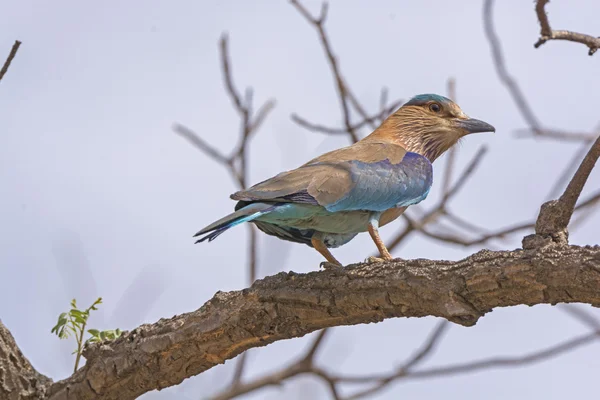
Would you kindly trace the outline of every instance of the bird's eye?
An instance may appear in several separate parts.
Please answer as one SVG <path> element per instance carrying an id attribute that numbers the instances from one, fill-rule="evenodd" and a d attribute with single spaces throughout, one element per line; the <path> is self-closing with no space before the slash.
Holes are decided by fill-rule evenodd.
<path id="1" fill-rule="evenodd" d="M 439 113 L 441 110 L 441 106 L 437 103 L 431 103 L 429 107 L 430 110 L 435 113 Z"/>

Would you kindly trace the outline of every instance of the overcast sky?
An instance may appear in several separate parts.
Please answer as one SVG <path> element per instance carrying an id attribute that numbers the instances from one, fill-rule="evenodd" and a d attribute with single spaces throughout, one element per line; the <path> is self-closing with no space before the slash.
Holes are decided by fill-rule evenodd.
<path id="1" fill-rule="evenodd" d="M 328 150 L 347 145 L 347 139 L 307 132 L 289 120 L 293 111 L 315 122 L 336 126 L 341 119 L 333 82 L 315 32 L 287 1 L 176 1 L 139 0 L 98 2 L 22 0 L 5 4 L 0 15 L 0 58 L 4 58 L 16 38 L 24 43 L 0 87 L 0 280 L 0 316 L 37 370 L 57 380 L 71 375 L 73 342 L 60 341 L 49 331 L 72 297 L 85 306 L 101 295 L 105 302 L 89 321 L 92 327 L 131 329 L 142 323 L 197 309 L 217 291 L 241 289 L 247 285 L 245 262 L 247 229 L 234 229 L 210 244 L 193 245 L 192 233 L 230 211 L 234 204 L 228 197 L 236 188 L 227 172 L 172 132 L 173 122 L 183 123 L 226 153 L 237 141 L 239 121 L 222 86 L 217 42 L 222 32 L 229 32 L 234 79 L 239 88 L 254 87 L 256 105 L 274 97 L 278 105 L 252 143 L 250 179 L 254 183 L 296 166 Z M 468 115 L 493 123 L 498 132 L 469 137 L 460 148 L 459 167 L 464 166 L 482 144 L 491 150 L 463 193 L 450 204 L 455 213 L 490 229 L 533 219 L 556 179 L 579 145 L 515 137 L 514 130 L 527 126 L 496 75 L 483 31 L 481 1 L 442 1 L 432 2 L 335 0 L 330 7 L 327 28 L 343 72 L 360 99 L 371 111 L 377 108 L 380 87 L 388 86 L 391 97 L 406 99 L 418 93 L 445 93 L 448 76 L 457 78 L 458 102 Z M 552 42 L 535 51 L 538 26 L 531 1 L 505 0 L 496 5 L 495 20 L 510 71 L 518 80 L 541 121 L 549 127 L 587 131 L 599 124 L 600 86 L 600 54 L 590 58 L 584 45 Z M 408 381 L 394 386 L 373 398 L 544 399 L 587 398 L 597 391 L 600 344 L 594 344 L 539 365 L 432 380 Z M 496 309 L 472 328 L 453 326 L 428 365 L 439 365 L 497 355 L 519 355 L 586 332 L 585 327 L 554 307 Z M 359 374 L 388 371 L 409 355 L 424 339 L 436 322 L 434 318 L 388 320 L 378 324 L 335 328 L 319 356 L 319 362 L 338 372 Z M 289 244 L 260 235 L 259 276 L 283 270 L 302 272 L 317 270 L 321 257 L 309 247 Z M 548 7 L 553 27 L 598 35 L 599 1 L 553 1 Z M 144 399 L 199 399 L 229 384 L 235 360 L 174 387 L 145 395 Z M 299 354 L 313 335 L 251 351 L 247 378 L 257 377 Z M 323 383 L 307 376 L 249 396 L 245 399 L 329 398 Z M 480 248 L 458 248 L 415 237 L 393 252 L 395 256 L 459 259 Z M 362 235 L 335 253 L 343 263 L 359 262 L 375 250 L 367 235 Z M 573 244 L 598 244 L 600 215 L 596 213 L 570 237 Z M 436 178 L 431 195 L 422 205 L 432 206 L 440 191 L 444 158 L 435 163 Z M 489 244 L 498 249 L 520 247 L 520 233 L 512 241 Z M 600 174 L 596 169 L 584 194 L 599 188 Z M 382 230 L 388 238 L 403 225 L 400 219 Z M 313 12 L 319 11 L 319 1 L 304 1 Z"/>

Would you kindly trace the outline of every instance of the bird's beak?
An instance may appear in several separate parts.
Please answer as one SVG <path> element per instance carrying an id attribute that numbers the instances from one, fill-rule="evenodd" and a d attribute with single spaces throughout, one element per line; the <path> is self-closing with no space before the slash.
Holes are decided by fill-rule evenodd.
<path id="1" fill-rule="evenodd" d="M 467 119 L 456 119 L 455 122 L 457 127 L 464 130 L 468 133 L 493 132 L 495 132 L 495 127 L 483 121 L 477 119 L 469 118 Z"/>

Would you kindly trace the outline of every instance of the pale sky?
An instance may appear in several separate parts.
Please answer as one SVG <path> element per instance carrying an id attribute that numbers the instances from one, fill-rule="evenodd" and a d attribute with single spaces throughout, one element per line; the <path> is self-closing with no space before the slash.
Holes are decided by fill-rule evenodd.
<path id="1" fill-rule="evenodd" d="M 60 341 L 49 331 L 74 296 L 83 306 L 101 295 L 106 303 L 90 318 L 91 327 L 131 329 L 142 323 L 197 309 L 216 292 L 247 287 L 246 259 L 247 229 L 233 229 L 209 244 L 193 245 L 192 234 L 233 209 L 229 195 L 237 189 L 226 171 L 172 132 L 173 122 L 184 124 L 226 153 L 237 141 L 239 121 L 222 86 L 217 42 L 222 32 L 228 31 L 235 84 L 241 89 L 252 85 L 256 105 L 275 97 L 277 106 L 251 144 L 251 182 L 257 182 L 296 166 L 328 150 L 347 145 L 347 139 L 308 132 L 289 120 L 293 111 L 314 122 L 336 126 L 341 120 L 334 84 L 315 32 L 287 1 L 114 1 L 96 2 L 23 0 L 4 5 L 0 14 L 0 57 L 3 61 L 16 38 L 24 43 L 0 87 L 0 274 L 3 284 L 0 294 L 0 317 L 37 370 L 57 380 L 71 375 L 73 342 Z M 448 76 L 457 78 L 458 103 L 468 115 L 493 123 L 498 132 L 469 137 L 459 149 L 459 167 L 463 167 L 482 144 L 490 146 L 488 154 L 466 189 L 451 204 L 452 211 L 490 230 L 532 219 L 578 145 L 515 137 L 514 131 L 526 125 L 496 75 L 482 25 L 480 1 L 431 2 L 334 0 L 330 7 L 327 29 L 344 74 L 365 106 L 376 111 L 381 86 L 389 87 L 391 97 L 406 99 L 418 93 L 445 93 Z M 495 18 L 509 67 L 545 126 L 589 132 L 599 123 L 600 85 L 600 54 L 590 58 L 584 45 L 554 41 L 534 50 L 539 30 L 532 2 L 497 1 Z M 377 395 L 373 399 L 542 399 L 589 398 L 596 390 L 600 342 L 542 364 L 432 380 L 404 381 Z M 472 328 L 452 326 L 439 349 L 424 366 L 441 365 L 499 355 L 520 355 L 586 332 L 585 327 L 554 307 L 538 306 L 494 310 Z M 339 373 L 374 373 L 392 370 L 419 346 L 436 322 L 434 318 L 386 320 L 382 323 L 333 329 L 317 361 Z M 290 244 L 260 235 L 259 277 L 285 270 L 305 272 L 317 269 L 322 257 L 306 246 Z M 143 399 L 200 399 L 228 385 L 236 362 L 231 360 L 176 387 L 146 394 Z M 600 3 L 592 0 L 556 1 L 548 5 L 552 26 L 597 35 Z M 515 249 L 526 232 L 509 241 L 462 249 L 415 236 L 392 254 L 405 258 L 459 259 L 484 247 Z M 246 379 L 262 375 L 299 355 L 313 335 L 251 351 Z M 330 398 L 326 387 L 317 379 L 304 377 L 247 396 L 243 399 Z M 359 262 L 376 250 L 366 234 L 334 252 L 343 263 Z M 599 212 L 570 235 L 573 244 L 598 244 Z M 445 159 L 435 163 L 436 180 L 424 207 L 436 204 Z M 583 195 L 599 188 L 600 172 L 594 171 Z M 400 220 L 382 229 L 385 238 L 391 237 L 404 223 Z M 304 1 L 315 14 L 321 2 Z"/>

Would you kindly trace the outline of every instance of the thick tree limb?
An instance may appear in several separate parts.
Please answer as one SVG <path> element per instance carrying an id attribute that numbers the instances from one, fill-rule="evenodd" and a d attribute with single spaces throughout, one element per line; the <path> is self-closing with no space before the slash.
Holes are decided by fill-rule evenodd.
<path id="1" fill-rule="evenodd" d="M 494 252 L 484 250 L 458 262 L 421 260 L 355 265 L 340 271 L 325 271 L 306 274 L 282 273 L 257 281 L 248 289 L 225 293 L 219 292 L 199 310 L 139 327 L 113 342 L 91 345 L 84 352 L 87 364 L 69 379 L 54 384 L 50 389 L 50 399 L 133 399 L 147 391 L 169 387 L 222 363 L 251 348 L 264 346 L 276 341 L 302 336 L 320 329 L 335 326 L 379 322 L 387 318 L 437 316 L 465 326 L 474 325 L 479 318 L 496 307 L 577 302 L 600 306 L 600 247 L 553 246 L 537 249 Z"/>
<path id="2" fill-rule="evenodd" d="M 38 373 L 19 349 L 12 335 L 0 320 L 0 399 L 5 400 L 10 400 L 37 399 L 43 397 L 46 389 L 52 382 L 50 379 Z"/>

